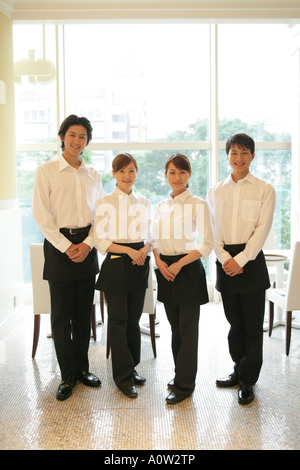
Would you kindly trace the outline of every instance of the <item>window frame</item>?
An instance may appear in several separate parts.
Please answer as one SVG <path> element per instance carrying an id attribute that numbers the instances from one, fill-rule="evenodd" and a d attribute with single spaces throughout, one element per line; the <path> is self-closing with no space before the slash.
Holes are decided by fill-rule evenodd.
<path id="1" fill-rule="evenodd" d="M 219 80 L 218 69 L 218 23 L 209 24 L 209 38 L 210 72 L 209 88 L 210 102 L 209 113 L 209 124 L 210 136 L 207 141 L 191 142 L 187 141 L 181 142 L 173 142 L 169 141 L 157 142 L 152 141 L 128 142 L 114 142 L 90 143 L 86 150 L 97 151 L 121 151 L 128 147 L 132 150 L 142 151 L 149 150 L 164 150 L 177 151 L 189 149 L 196 150 L 208 150 L 210 154 L 209 181 L 210 186 L 219 181 L 219 151 L 224 149 L 225 142 L 219 141 L 218 137 L 219 133 L 218 125 L 219 121 L 218 104 L 218 84 Z M 62 43 L 64 46 L 64 24 L 55 24 L 56 52 L 56 92 L 57 114 L 57 130 L 65 115 L 66 105 L 64 92 L 65 88 L 64 59 L 65 49 L 58 46 Z M 58 138 L 56 143 L 26 144 L 17 144 L 16 147 L 17 152 L 28 151 L 53 151 L 60 152 L 60 142 Z M 280 150 L 292 150 L 292 141 L 278 142 L 280 141 L 268 142 L 256 142 L 256 150 L 263 150 L 269 149 Z M 210 258 L 210 268 L 212 268 L 214 262 L 213 255 Z M 291 207 L 291 221 L 293 218 L 293 204 Z M 293 191 L 292 182 L 291 183 L 291 191 Z M 37 23 L 43 24 L 43 20 Z M 190 20 L 183 20 L 188 23 Z M 246 22 L 242 20 L 238 23 Z M 213 268 L 209 271 L 213 273 Z M 250 20 L 246 23 L 252 23 Z M 291 241 L 293 236 L 291 233 Z M 18 24 L 23 23 L 19 21 Z"/>

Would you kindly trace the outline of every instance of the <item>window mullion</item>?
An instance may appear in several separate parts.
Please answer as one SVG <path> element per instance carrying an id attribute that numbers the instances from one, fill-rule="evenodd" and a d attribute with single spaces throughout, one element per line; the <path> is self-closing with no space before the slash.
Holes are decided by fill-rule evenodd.
<path id="1" fill-rule="evenodd" d="M 210 186 L 218 181 L 219 174 L 218 169 L 219 148 L 218 135 L 219 132 L 218 127 L 218 24 L 211 24 L 210 27 L 210 144 L 211 148 L 210 161 Z"/>

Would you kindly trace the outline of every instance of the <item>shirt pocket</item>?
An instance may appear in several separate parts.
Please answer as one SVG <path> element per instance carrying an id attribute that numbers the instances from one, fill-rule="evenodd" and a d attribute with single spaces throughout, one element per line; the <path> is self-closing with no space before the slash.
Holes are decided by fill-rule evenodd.
<path id="1" fill-rule="evenodd" d="M 261 205 L 261 201 L 253 200 L 244 200 L 243 202 L 242 215 L 243 220 L 247 222 L 255 222 L 258 220 L 260 212 Z"/>

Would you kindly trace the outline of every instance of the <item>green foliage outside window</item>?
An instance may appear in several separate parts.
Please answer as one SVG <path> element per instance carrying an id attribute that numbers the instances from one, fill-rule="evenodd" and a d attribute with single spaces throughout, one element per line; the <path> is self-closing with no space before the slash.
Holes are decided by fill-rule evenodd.
<path id="1" fill-rule="evenodd" d="M 251 169 L 255 175 L 269 182 L 275 187 L 277 196 L 276 210 L 274 220 L 274 229 L 278 248 L 290 248 L 290 208 L 291 198 L 290 194 L 291 180 L 291 152 L 287 150 L 257 150 Z M 55 157 L 56 152 L 20 152 L 17 156 L 18 194 L 22 211 L 24 267 L 24 280 L 29 282 L 31 278 L 29 258 L 29 243 L 43 242 L 43 237 L 33 219 L 31 210 L 33 185 L 35 171 L 38 165 Z M 171 154 L 176 152 L 176 147 L 174 143 L 174 151 L 160 150 L 152 150 L 141 152 L 132 152 L 137 160 L 139 168 L 136 189 L 150 199 L 155 206 L 162 198 L 168 196 L 169 188 L 164 175 L 164 166 L 167 159 Z M 180 153 L 185 153 L 190 159 L 193 173 L 190 182 L 190 188 L 193 193 L 205 199 L 209 184 L 209 167 L 210 155 L 208 150 L 180 150 Z M 267 132 L 263 124 L 251 126 L 238 119 L 233 120 L 224 120 L 219 123 L 219 140 L 224 141 L 231 135 L 237 132 L 244 132 L 252 136 L 254 140 L 273 141 L 290 141 L 290 135 L 277 135 Z M 208 141 L 208 131 L 207 120 L 199 120 L 192 124 L 187 132 L 182 131 L 172 132 L 166 139 L 171 142 L 199 142 Z M 219 157 L 219 179 L 225 178 L 230 171 L 226 156 L 225 150 L 221 150 Z M 102 183 L 106 193 L 111 191 L 114 185 L 114 181 L 110 171 L 102 174 Z M 87 151 L 84 155 L 85 163 L 92 163 L 93 155 L 91 151 Z"/>

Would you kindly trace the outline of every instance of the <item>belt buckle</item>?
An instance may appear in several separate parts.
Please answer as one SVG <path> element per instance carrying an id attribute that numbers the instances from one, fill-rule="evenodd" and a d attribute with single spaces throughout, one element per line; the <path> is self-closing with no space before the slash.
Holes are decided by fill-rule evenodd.
<path id="1" fill-rule="evenodd" d="M 75 235 L 76 233 L 75 229 L 70 228 L 69 231 L 69 232 L 71 235 Z M 73 231 L 74 229 L 74 233 Z"/>

